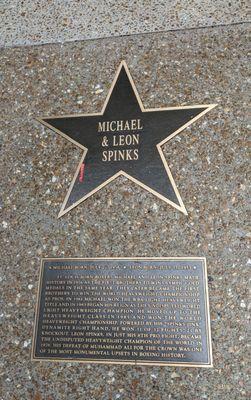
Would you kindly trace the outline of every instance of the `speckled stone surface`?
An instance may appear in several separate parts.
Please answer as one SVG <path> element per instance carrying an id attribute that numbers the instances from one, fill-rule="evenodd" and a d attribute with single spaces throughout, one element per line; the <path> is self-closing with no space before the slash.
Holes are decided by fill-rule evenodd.
<path id="1" fill-rule="evenodd" d="M 0 3 L 2 20 L 1 27 L 0 45 L 5 46 L 51 43 L 99 38 L 104 37 L 181 29 L 243 22 L 248 20 L 247 12 L 248 0 L 143 0 L 137 1 L 131 0 L 127 1 L 121 0 L 114 1 L 94 0 L 63 0 L 23 0 L 2 0 Z"/>
<path id="2" fill-rule="evenodd" d="M 2 302 L 0 314 L 1 319 L 1 400 L 71 400 L 75 399 L 94 400 L 192 400 L 247 399 L 247 327 L 248 309 L 247 286 L 249 261 L 247 243 L 250 238 L 246 216 L 248 203 L 247 182 L 248 169 L 246 143 L 245 111 L 247 104 L 246 79 L 248 66 L 247 57 L 247 27 L 243 26 L 199 29 L 188 32 L 172 32 L 57 45 L 49 45 L 2 50 L 2 111 L 1 120 L 2 142 L 1 169 L 3 192 L 1 207 L 1 288 Z M 210 306 L 211 312 L 214 365 L 213 369 L 159 367 L 107 366 L 30 361 L 32 331 L 40 258 L 48 256 L 60 257 L 131 256 L 207 256 L 208 265 Z M 34 117 L 57 114 L 100 111 L 116 69 L 122 59 L 126 59 L 145 107 L 218 103 L 216 108 L 164 146 L 164 152 L 188 212 L 186 216 L 126 179 L 119 179 L 100 191 L 60 219 L 57 215 L 82 152 L 73 145 L 36 122 Z"/>

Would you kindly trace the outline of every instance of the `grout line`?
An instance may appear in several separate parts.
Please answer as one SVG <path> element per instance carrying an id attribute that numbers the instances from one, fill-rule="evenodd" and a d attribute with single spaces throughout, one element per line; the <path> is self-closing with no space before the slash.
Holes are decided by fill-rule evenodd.
<path id="1" fill-rule="evenodd" d="M 131 33 L 119 35 L 104 36 L 100 37 L 90 38 L 75 39 L 71 39 L 64 41 L 51 41 L 39 43 L 28 43 L 9 45 L 5 46 L 0 44 L 0 49 L 7 49 L 25 47 L 31 47 L 49 45 L 57 45 L 55 44 L 61 45 L 86 41 L 90 41 L 105 40 L 109 39 L 112 40 L 118 38 L 140 36 L 153 34 L 170 33 L 174 32 L 174 33 L 186 31 L 192 31 L 196 30 L 209 29 L 225 27 L 230 27 L 240 25 L 250 24 L 251 21 L 241 21 L 243 22 L 238 22 L 227 24 L 220 24 L 200 26 L 196 27 L 184 28 L 171 29 L 167 30 L 163 30 L 144 32 Z"/>

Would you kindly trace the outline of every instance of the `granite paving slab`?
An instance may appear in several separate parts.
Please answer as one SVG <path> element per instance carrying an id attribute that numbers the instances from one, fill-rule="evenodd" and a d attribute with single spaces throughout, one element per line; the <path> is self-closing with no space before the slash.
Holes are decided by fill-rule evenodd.
<path id="1" fill-rule="evenodd" d="M 247 286 L 248 272 L 251 262 L 248 256 L 248 184 L 247 132 L 246 123 L 248 61 L 247 56 L 248 32 L 246 24 L 186 31 L 141 35 L 72 43 L 1 49 L 2 68 L 1 77 L 2 95 L 1 128 L 2 138 L 1 171 L 2 175 L 1 228 L 1 323 L 0 400 L 56 400 L 60 399 L 111 400 L 152 400 L 247 399 L 247 330 L 248 308 Z M 213 369 L 119 366 L 70 363 L 31 362 L 31 345 L 40 257 L 206 256 L 208 264 L 210 302 L 214 365 Z M 57 215 L 82 152 L 72 144 L 45 128 L 34 119 L 39 116 L 100 111 L 117 67 L 122 59 L 127 61 L 145 107 L 153 107 L 217 103 L 216 108 L 165 145 L 164 153 L 188 212 L 186 216 L 125 178 L 116 180 L 58 220 Z"/>
<path id="2" fill-rule="evenodd" d="M 22 1 L 16 0 L 1 0 L 0 5 L 0 16 L 2 17 L 0 41 L 0 46 L 13 46 L 82 40 L 124 35 L 181 29 L 237 23 L 248 21 L 248 0 L 237 0 L 233 1 L 225 0 L 144 0 L 136 1 L 132 0 L 126 1 L 119 0 L 115 1 L 94 0 L 39 0 L 26 0 Z"/>

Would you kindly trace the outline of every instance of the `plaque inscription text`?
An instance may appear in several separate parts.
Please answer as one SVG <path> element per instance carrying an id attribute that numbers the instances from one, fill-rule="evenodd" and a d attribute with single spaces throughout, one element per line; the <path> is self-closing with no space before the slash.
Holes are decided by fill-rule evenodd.
<path id="1" fill-rule="evenodd" d="M 199 366 L 212 367 L 206 269 L 205 258 L 155 258 L 111 259 L 46 259 L 42 261 L 32 356 L 34 360 L 42 360 L 96 362 Z"/>

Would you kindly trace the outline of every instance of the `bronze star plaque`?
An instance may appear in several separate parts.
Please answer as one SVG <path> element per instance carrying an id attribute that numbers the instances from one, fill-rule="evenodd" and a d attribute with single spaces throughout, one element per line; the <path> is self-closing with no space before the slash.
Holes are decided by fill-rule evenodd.
<path id="1" fill-rule="evenodd" d="M 212 359 L 208 297 L 206 263 L 205 258 L 112 258 L 90 259 L 42 259 L 32 354 L 32 360 L 67 361 L 153 365 L 204 367 L 212 367 Z"/>
<path id="2" fill-rule="evenodd" d="M 82 149 L 83 154 L 67 194 L 60 211 L 59 216 L 63 215 L 119 176 L 123 175 L 160 198 L 180 211 L 187 215 L 186 210 L 162 151 L 162 146 L 187 127 L 204 115 L 216 105 L 212 104 L 150 109 L 145 109 L 136 88 L 126 63 L 122 61 L 118 69 L 102 109 L 100 113 L 42 117 L 38 119 L 42 124 L 56 132 Z"/>

